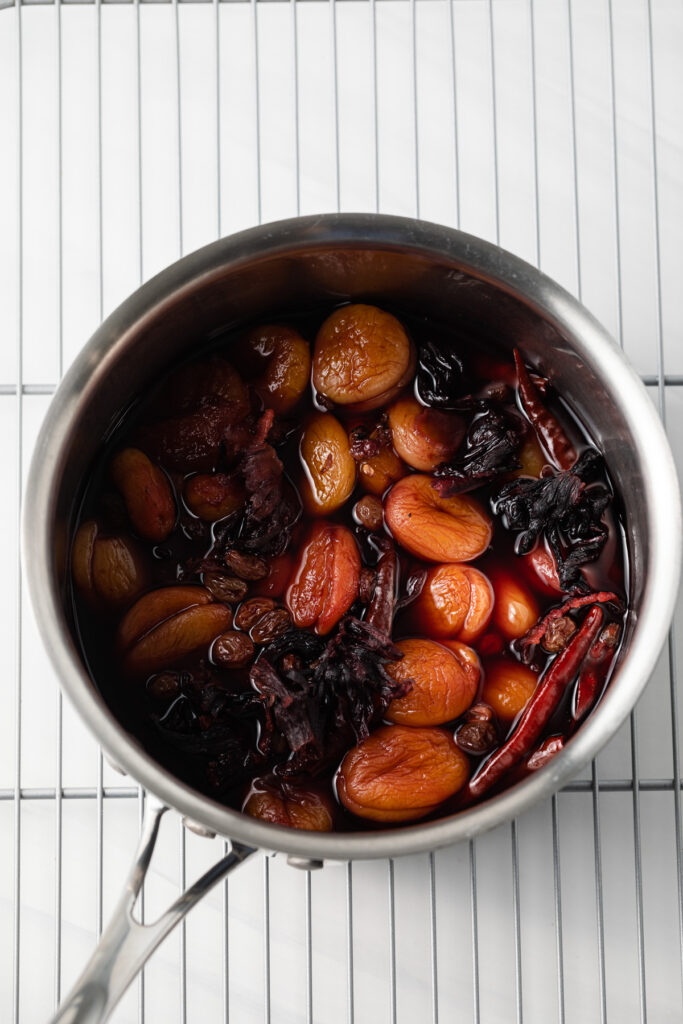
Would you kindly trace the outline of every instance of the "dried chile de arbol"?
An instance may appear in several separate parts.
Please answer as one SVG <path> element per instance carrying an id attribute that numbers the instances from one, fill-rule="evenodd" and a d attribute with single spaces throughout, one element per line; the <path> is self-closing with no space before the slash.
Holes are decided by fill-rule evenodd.
<path id="1" fill-rule="evenodd" d="M 518 379 L 518 389 L 521 405 L 535 430 L 541 443 L 560 469 L 569 470 L 577 460 L 577 452 L 557 418 L 547 409 L 541 400 L 539 392 L 531 378 L 518 350 L 514 348 L 514 356 Z"/>
<path id="2" fill-rule="evenodd" d="M 567 687 L 574 679 L 600 630 L 604 617 L 599 605 L 591 607 L 579 630 L 567 646 L 555 659 L 546 670 L 520 717 L 511 735 L 483 764 L 469 782 L 468 790 L 472 797 L 480 797 L 491 789 L 509 770 L 517 765 L 530 751 L 541 735 L 557 707 Z"/>

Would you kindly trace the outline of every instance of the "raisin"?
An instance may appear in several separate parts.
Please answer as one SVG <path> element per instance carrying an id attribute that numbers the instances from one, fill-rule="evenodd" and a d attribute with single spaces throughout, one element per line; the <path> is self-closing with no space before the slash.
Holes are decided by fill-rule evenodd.
<path id="1" fill-rule="evenodd" d="M 235 616 L 234 621 L 235 626 L 241 630 L 249 631 L 262 616 L 276 608 L 276 603 L 272 599 L 265 597 L 256 597 L 248 600 L 241 604 Z"/>
<path id="2" fill-rule="evenodd" d="M 254 644 L 247 634 L 234 631 L 229 631 L 220 635 L 213 644 L 212 657 L 215 663 L 224 668 L 237 669 L 246 667 L 254 656 Z"/>
<path id="3" fill-rule="evenodd" d="M 255 555 L 245 554 L 234 549 L 229 549 L 225 554 L 224 559 L 226 566 L 237 576 L 242 580 L 253 581 L 264 579 L 268 574 L 269 568 L 267 562 L 263 559 Z"/>
<path id="4" fill-rule="evenodd" d="M 233 577 L 225 576 L 219 573 L 210 572 L 203 575 L 203 583 L 207 590 L 218 600 L 227 603 L 237 603 L 245 597 L 248 588 L 246 582 L 241 579 Z"/>
<path id="5" fill-rule="evenodd" d="M 254 642 L 261 644 L 267 643 L 285 634 L 291 626 L 292 621 L 289 612 L 283 608 L 275 608 L 264 615 L 259 619 L 251 629 L 250 634 Z"/>

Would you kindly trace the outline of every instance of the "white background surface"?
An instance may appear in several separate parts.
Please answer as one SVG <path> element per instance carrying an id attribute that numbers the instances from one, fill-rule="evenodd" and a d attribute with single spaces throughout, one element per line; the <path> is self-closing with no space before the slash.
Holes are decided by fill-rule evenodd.
<path id="1" fill-rule="evenodd" d="M 363 0 L 313 3 L 62 4 L 0 10 L 0 429 L 4 496 L 0 506 L 0 686 L 0 1021 L 43 1022 L 75 977 L 115 899 L 134 847 L 141 812 L 136 788 L 101 764 L 97 747 L 66 702 L 62 704 L 17 574 L 18 492 L 53 385 L 101 319 L 139 284 L 182 253 L 260 220 L 342 208 L 423 216 L 479 234 L 539 265 L 585 302 L 622 343 L 665 416 L 679 466 L 683 460 L 683 62 L 683 5 L 669 0 L 542 0 Z M 316 1024 L 443 1021 L 526 1022 L 679 1022 L 683 1013 L 680 819 L 674 790 L 680 737 L 673 667 L 683 645 L 679 607 L 675 633 L 636 712 L 578 785 L 472 844 L 405 860 L 338 867 L 306 877 L 277 860 L 253 859 L 205 901 L 162 947 L 114 1015 L 114 1020 Z M 146 913 L 152 916 L 218 855 L 223 845 L 187 834 L 169 814 L 146 894 Z"/>

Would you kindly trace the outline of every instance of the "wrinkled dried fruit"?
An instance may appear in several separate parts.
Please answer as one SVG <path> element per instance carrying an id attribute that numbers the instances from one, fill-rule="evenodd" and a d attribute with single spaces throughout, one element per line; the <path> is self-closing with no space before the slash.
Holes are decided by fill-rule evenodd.
<path id="1" fill-rule="evenodd" d="M 482 673 L 482 667 L 478 654 L 473 648 L 466 644 L 459 641 L 449 640 L 442 640 L 444 646 L 454 653 L 463 670 L 468 676 L 473 687 L 477 690 Z M 481 707 L 481 705 L 472 705 L 472 707 Z M 473 709 L 469 708 L 467 714 Z"/>
<path id="2" fill-rule="evenodd" d="M 525 585 L 509 573 L 496 569 L 490 576 L 495 596 L 495 604 L 493 612 L 493 621 L 498 630 L 509 640 L 520 638 L 535 624 L 539 616 L 539 609 L 537 601 Z"/>
<path id="3" fill-rule="evenodd" d="M 183 495 L 186 505 L 192 513 L 207 522 L 215 522 L 238 511 L 244 506 L 246 499 L 246 492 L 242 483 L 239 479 L 220 473 L 213 474 L 198 474 L 189 478 L 184 487 Z"/>
<path id="4" fill-rule="evenodd" d="M 493 710 L 489 705 L 482 702 L 478 702 L 470 707 L 466 713 L 465 717 L 466 721 L 478 721 L 491 722 L 493 719 Z"/>
<path id="5" fill-rule="evenodd" d="M 482 554 L 489 545 L 492 534 L 492 523 L 482 507 L 468 495 L 458 495 L 448 498 L 441 498 L 432 485 L 432 480 L 429 476 L 414 474 L 398 481 L 392 488 L 385 501 L 385 520 L 396 540 L 409 552 L 427 561 L 440 562 L 468 562 Z"/>
<path id="6" fill-rule="evenodd" d="M 511 724 L 524 708 L 535 691 L 539 678 L 530 668 L 509 659 L 502 659 L 486 665 L 485 680 L 481 699 L 491 707 L 502 723 Z"/>
<path id="7" fill-rule="evenodd" d="M 170 483 L 163 471 L 151 461 L 145 453 L 135 448 L 127 448 L 117 454 L 111 463 L 111 473 L 114 483 L 123 496 L 131 523 L 138 535 L 146 540 L 158 543 L 166 539 L 175 525 L 176 511 Z"/>
<path id="8" fill-rule="evenodd" d="M 248 584 L 243 580 L 214 572 L 204 572 L 203 577 L 203 584 L 216 600 L 230 604 L 235 604 L 243 600 L 248 590 Z"/>
<path id="9" fill-rule="evenodd" d="M 424 817 L 457 792 L 466 783 L 469 773 L 469 760 L 457 747 L 451 735 L 444 729 L 390 725 L 380 727 L 344 757 L 336 781 L 339 798 L 347 809 L 360 817 L 376 821 L 395 822 L 415 820 Z"/>
<path id="10" fill-rule="evenodd" d="M 497 746 L 499 741 L 495 728 L 491 722 L 480 720 L 472 720 L 461 724 L 455 731 L 454 738 L 456 745 L 466 753 L 478 756 L 482 756 L 490 752 Z"/>
<path id="11" fill-rule="evenodd" d="M 124 671 L 137 678 L 143 678 L 204 648 L 208 650 L 209 644 L 231 623 L 232 613 L 224 605 L 211 603 L 211 595 L 201 587 L 165 587 L 143 596 L 123 619 L 118 630 L 117 641 L 123 660 Z"/>
<path id="12" fill-rule="evenodd" d="M 371 531 L 375 531 L 380 530 L 383 524 L 383 508 L 382 503 L 378 497 L 374 495 L 366 495 L 356 503 L 353 509 L 353 513 L 354 517 L 359 524 Z"/>
<path id="13" fill-rule="evenodd" d="M 541 640 L 541 646 L 547 653 L 557 653 L 565 648 L 568 642 L 576 631 L 576 625 L 572 619 L 568 616 L 561 616 L 550 621 Z"/>
<path id="14" fill-rule="evenodd" d="M 406 695 L 391 702 L 385 716 L 389 721 L 404 725 L 419 726 L 439 725 L 459 717 L 471 704 L 477 691 L 478 676 L 473 676 L 461 663 L 455 653 L 435 641 L 421 638 L 409 639 L 397 641 L 397 646 L 403 654 L 403 658 L 389 666 L 387 670 L 392 677 L 400 682 L 412 682 L 412 687 Z"/>
<path id="15" fill-rule="evenodd" d="M 301 398 L 309 384 L 311 365 L 310 347 L 304 338 L 294 329 L 283 325 L 265 325 L 253 329 L 247 333 L 243 340 L 249 351 L 247 358 L 251 361 L 255 376 L 252 384 L 267 408 L 271 408 L 279 416 L 290 412 Z"/>
<path id="16" fill-rule="evenodd" d="M 390 314 L 373 306 L 359 304 L 340 307 L 321 326 L 315 341 L 312 378 L 315 390 L 326 399 L 351 411 L 365 411 L 387 403 L 410 381 L 415 365 L 415 350 L 404 329 L 397 319 Z"/>
<path id="17" fill-rule="evenodd" d="M 117 642 L 120 650 L 126 650 L 152 630 L 161 622 L 187 609 L 211 603 L 213 597 L 203 587 L 189 585 L 164 587 L 149 592 L 137 601 L 120 622 L 117 634 Z"/>
<path id="18" fill-rule="evenodd" d="M 143 554 L 131 538 L 116 535 L 110 536 L 103 535 L 94 521 L 89 521 L 82 524 L 76 534 L 72 551 L 72 566 L 74 581 L 82 595 L 93 605 L 103 604 L 113 609 L 129 605 L 144 588 L 147 582 L 147 569 Z"/>
<path id="19" fill-rule="evenodd" d="M 244 668 L 250 663 L 254 656 L 254 643 L 246 633 L 233 631 L 226 631 L 216 638 L 211 649 L 211 657 L 215 664 L 228 669 L 239 669 Z"/>
<path id="20" fill-rule="evenodd" d="M 459 447 L 465 432 L 465 423 L 459 415 L 423 407 L 413 395 L 406 395 L 398 399 L 389 409 L 388 414 L 394 448 L 400 457 L 410 466 L 420 471 L 431 472 L 441 463 L 450 459 Z"/>
<path id="21" fill-rule="evenodd" d="M 406 468 L 392 448 L 383 448 L 378 454 L 360 463 L 358 469 L 360 481 L 364 489 L 375 495 L 382 496 L 388 488 L 406 474 Z"/>
<path id="22" fill-rule="evenodd" d="M 349 529 L 339 524 L 328 522 L 320 522 L 315 524 L 303 549 L 291 584 L 285 596 L 285 600 L 295 625 L 301 628 L 314 627 L 317 634 L 327 634 L 357 598 L 360 572 L 360 557 L 354 537 Z"/>
<path id="23" fill-rule="evenodd" d="M 269 643 L 282 636 L 291 628 L 292 622 L 289 612 L 284 608 L 276 608 L 263 615 L 252 627 L 250 633 L 251 637 L 255 643 L 260 644 Z"/>
<path id="24" fill-rule="evenodd" d="M 168 417 L 169 410 L 175 413 L 169 418 L 164 418 L 141 428 L 139 434 L 141 446 L 170 469 L 182 472 L 210 472 L 215 469 L 222 449 L 233 459 L 237 449 L 249 443 L 249 432 L 244 422 L 251 409 L 249 391 L 232 365 L 218 356 L 181 368 L 171 375 L 160 392 L 154 406 L 159 416 Z"/>
<path id="25" fill-rule="evenodd" d="M 268 564 L 266 560 L 255 555 L 246 554 L 234 549 L 228 549 L 224 555 L 224 561 L 227 568 L 239 578 L 246 581 L 255 581 L 264 579 L 268 574 Z"/>
<path id="26" fill-rule="evenodd" d="M 327 795 L 307 787 L 295 786 L 290 783 L 281 783 L 279 791 L 257 779 L 253 784 L 249 794 L 242 807 L 243 813 L 273 824 L 306 830 L 327 832 L 333 829 L 334 814 L 332 802 Z"/>
<path id="27" fill-rule="evenodd" d="M 153 699 L 161 701 L 167 701 L 177 696 L 180 692 L 180 680 L 177 672 L 166 671 L 155 675 L 150 678 L 147 683 L 147 692 Z"/>
<path id="28" fill-rule="evenodd" d="M 304 471 L 301 489 L 304 505 L 309 514 L 320 515 L 329 514 L 342 506 L 354 489 L 356 476 L 356 464 L 350 453 L 346 431 L 335 417 L 328 413 L 320 413 L 312 416 L 303 432 L 300 443 L 300 456 Z"/>
<path id="29" fill-rule="evenodd" d="M 493 590 L 487 577 L 476 568 L 451 562 L 429 570 L 421 592 L 412 605 L 411 614 L 416 625 L 425 633 L 440 638 L 458 638 L 467 643 L 471 643 L 487 628 L 493 609 Z"/>
<path id="30" fill-rule="evenodd" d="M 262 616 L 276 608 L 276 603 L 271 599 L 264 597 L 256 597 L 248 600 L 241 604 L 234 617 L 234 624 L 239 630 L 249 631 L 251 628 Z"/>

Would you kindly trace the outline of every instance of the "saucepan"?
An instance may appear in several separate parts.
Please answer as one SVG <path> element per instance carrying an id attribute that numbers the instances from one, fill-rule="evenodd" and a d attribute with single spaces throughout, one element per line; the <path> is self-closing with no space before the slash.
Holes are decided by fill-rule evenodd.
<path id="1" fill-rule="evenodd" d="M 569 780 L 611 737 L 630 712 L 647 683 L 667 633 L 679 580 L 681 513 L 676 472 L 664 432 L 645 388 L 609 335 L 575 299 L 536 269 L 501 249 L 462 232 L 406 218 L 374 215 L 327 215 L 295 219 L 259 227 L 217 241 L 175 263 L 136 291 L 98 328 L 59 386 L 43 425 L 32 462 L 25 501 L 24 554 L 28 582 L 39 629 L 63 687 L 110 760 L 145 787 L 147 810 L 139 849 L 122 898 L 90 962 L 55 1020 L 92 1023 L 104 1020 L 151 952 L 202 895 L 255 850 L 280 853 L 295 867 L 310 869 L 331 861 L 385 857 L 431 850 L 471 837 L 513 817 Z M 115 719 L 83 665 L 66 596 L 66 570 L 75 511 L 97 452 L 131 398 L 151 386 L 165 369 L 220 330 L 293 312 L 327 308 L 346 300 L 375 302 L 452 325 L 461 334 L 469 329 L 508 348 L 519 346 L 527 362 L 549 377 L 604 454 L 617 489 L 625 499 L 624 519 L 629 568 L 629 611 L 619 660 L 603 700 L 569 743 L 543 770 L 482 804 L 438 821 L 370 832 L 326 834 L 288 829 L 247 817 L 193 790 L 157 763 Z M 169 807 L 179 811 L 189 829 L 230 839 L 229 853 L 170 907 L 155 924 L 143 926 L 134 919 L 134 908 L 153 850 L 161 813 Z"/>

